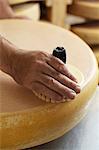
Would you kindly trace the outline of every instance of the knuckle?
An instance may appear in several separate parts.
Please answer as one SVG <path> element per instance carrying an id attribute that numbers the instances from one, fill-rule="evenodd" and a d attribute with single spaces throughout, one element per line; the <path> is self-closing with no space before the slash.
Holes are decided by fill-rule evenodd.
<path id="1" fill-rule="evenodd" d="M 40 69 L 42 65 L 42 62 L 37 60 L 34 60 L 33 63 L 33 67 L 37 68 L 35 69 Z"/>
<path id="2" fill-rule="evenodd" d="M 54 71 L 53 74 L 54 77 L 59 78 L 60 78 L 60 73 L 58 71 Z"/>
<path id="3" fill-rule="evenodd" d="M 54 79 L 51 77 L 50 77 L 48 82 L 49 86 L 53 86 L 54 82 Z"/>
<path id="4" fill-rule="evenodd" d="M 64 64 L 59 64 L 58 66 L 58 70 L 61 71 L 65 70 L 64 69 Z"/>
<path id="5" fill-rule="evenodd" d="M 68 84 L 70 87 L 74 86 L 73 82 L 71 81 L 69 81 Z"/>
<path id="6" fill-rule="evenodd" d="M 72 78 L 72 76 L 68 71 L 68 74 L 69 78 Z"/>

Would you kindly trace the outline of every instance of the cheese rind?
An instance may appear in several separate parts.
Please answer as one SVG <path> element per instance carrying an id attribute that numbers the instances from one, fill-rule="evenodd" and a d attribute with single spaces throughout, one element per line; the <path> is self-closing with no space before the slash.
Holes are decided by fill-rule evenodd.
<path id="1" fill-rule="evenodd" d="M 0 91 L 3 90 L 0 94 L 0 106 L 2 106 L 0 110 L 0 150 L 8 150 L 21 149 L 31 147 L 45 143 L 55 139 L 63 135 L 77 124 L 84 116 L 87 113 L 89 105 L 91 101 L 90 100 L 97 86 L 98 80 L 98 70 L 96 61 L 94 56 L 92 52 L 88 46 L 79 38 L 71 32 L 56 26 L 49 24 L 41 22 L 36 22 L 24 20 L 0 20 L 0 34 L 13 43 L 21 49 L 32 50 L 42 50 L 46 52 L 52 54 L 51 50 L 57 46 L 63 46 L 66 48 L 68 56 L 67 63 L 77 67 L 77 70 L 80 70 L 81 74 L 83 74 L 83 83 L 81 84 L 82 92 L 78 94 L 74 101 L 61 103 L 62 104 L 55 104 L 47 103 L 41 100 L 37 97 L 30 91 L 22 87 L 15 83 L 13 79 L 8 75 L 0 71 Z M 80 71 L 76 71 L 77 75 L 75 74 L 77 78 L 82 76 L 77 74 Z M 82 81 L 82 78 L 79 80 Z M 72 69 L 69 70 L 73 71 Z"/>

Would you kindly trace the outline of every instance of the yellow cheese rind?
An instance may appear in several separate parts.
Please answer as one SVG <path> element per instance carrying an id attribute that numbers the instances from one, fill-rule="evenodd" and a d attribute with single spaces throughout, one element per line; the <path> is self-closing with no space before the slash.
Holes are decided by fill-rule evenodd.
<path id="1" fill-rule="evenodd" d="M 32 146 L 38 145 L 44 141 L 48 140 L 48 141 L 53 139 L 65 133 L 65 129 L 62 125 L 64 120 L 66 123 L 64 116 L 65 114 L 67 117 L 67 112 L 64 111 L 65 107 L 60 104 L 60 106 L 51 104 L 45 105 L 45 106 L 41 108 L 28 110 L 21 112 L 5 113 L 1 113 L 0 118 L 1 122 L 0 123 L 0 132 L 2 136 L 1 137 L 1 148 L 13 149 L 15 148 L 19 149 L 23 148 L 23 144 L 26 148 L 27 147 L 27 143 L 32 143 Z M 74 66 L 68 65 L 68 67 L 69 71 L 77 77 L 78 81 L 81 86 L 83 85 L 84 79 L 83 74 L 76 68 Z M 6 74 L 1 72 L 0 73 L 1 78 L 0 80 L 4 80 L 4 77 L 6 80 Z M 39 97 L 37 93 L 36 92 L 37 97 L 41 99 L 43 98 Z M 1 92 L 2 94 L 3 92 L 3 90 L 1 86 Z M 1 81 L 1 85 L 2 87 L 3 86 L 2 82 Z M 65 103 L 64 103 L 64 105 L 69 105 Z M 55 135 L 52 134 L 54 131 Z M 59 131 L 57 134 L 57 130 Z M 45 101 L 44 97 L 43 100 Z M 45 118 L 48 117 L 48 119 Z M 43 138 L 43 139 L 41 138 L 42 136 Z M 2 77 L 3 75 L 3 79 Z M 39 117 L 40 115 L 40 119 Z M 6 138 L 5 136 L 6 134 Z M 10 134 L 10 138 L 9 136 Z"/>
<path id="2" fill-rule="evenodd" d="M 92 52 L 88 46 L 79 38 L 71 32 L 66 30 L 59 27 L 48 24 L 38 22 L 38 23 L 32 21 L 20 20 L 0 20 L 0 31 L 1 35 L 2 35 L 20 48 L 28 50 L 38 50 L 40 49 L 52 54 L 52 49 L 59 45 L 65 47 L 67 51 L 69 63 L 78 68 L 82 73 L 84 77 L 83 83 L 81 84 L 82 92 L 76 97 L 74 101 L 57 104 L 53 104 L 44 102 L 39 99 L 30 91 L 26 89 L 21 87 L 15 83 L 13 79 L 6 74 L 2 72 L 0 72 L 0 87 L 2 90 L 0 97 L 0 103 L 2 106 L 0 116 L 0 150 L 12 150 L 17 149 L 17 150 L 25 148 L 31 147 L 45 143 L 55 139 L 63 135 L 77 124 L 83 117 L 87 113 L 91 98 L 95 90 L 98 83 L 98 69 L 96 61 L 94 56 Z"/>
<path id="3" fill-rule="evenodd" d="M 21 149 L 31 147 L 45 143 L 55 139 L 63 135 L 64 134 L 77 124 L 84 116 L 87 112 L 86 110 L 88 107 L 90 103 L 89 98 L 91 98 L 96 86 L 95 79 L 92 83 L 87 86 L 87 92 L 85 88 L 80 95 L 72 102 L 57 104 L 48 104 L 48 103 L 43 107 L 37 108 L 39 109 L 30 110 L 22 112 L 10 113 L 1 115 L 0 120 L 1 120 L 3 124 L 2 128 L 0 128 L 1 141 L 1 145 L 0 146 L 2 150 L 4 149 L 8 150 L 15 149 Z"/>

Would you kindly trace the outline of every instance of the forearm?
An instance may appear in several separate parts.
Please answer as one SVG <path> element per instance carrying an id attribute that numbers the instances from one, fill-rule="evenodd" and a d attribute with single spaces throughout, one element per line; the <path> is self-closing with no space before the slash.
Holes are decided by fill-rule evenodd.
<path id="1" fill-rule="evenodd" d="M 16 49 L 18 49 L 9 42 L 1 36 L 0 37 L 0 69 L 5 72 L 11 75 L 12 75 L 12 71 L 13 61 L 16 53 Z"/>

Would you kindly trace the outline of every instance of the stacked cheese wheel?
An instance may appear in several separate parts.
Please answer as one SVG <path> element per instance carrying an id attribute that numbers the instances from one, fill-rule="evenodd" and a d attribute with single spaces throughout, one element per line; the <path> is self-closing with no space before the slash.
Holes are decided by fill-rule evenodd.
<path id="1" fill-rule="evenodd" d="M 96 56 L 98 63 L 99 65 L 99 57 L 98 59 L 99 51 L 99 1 L 97 0 L 74 0 L 74 1 L 70 6 L 69 4 L 68 11 L 69 13 L 75 15 L 75 16 L 79 16 L 84 18 L 86 19 L 85 23 L 80 24 L 78 25 L 79 24 L 74 24 L 71 28 L 72 31 L 78 35 L 90 45 L 93 49 L 92 49 Z M 97 50 L 93 50 L 96 49 L 97 46 Z"/>
<path id="2" fill-rule="evenodd" d="M 32 21 L 36 21 L 40 19 L 40 8 L 39 3 L 36 3 L 31 0 L 9 0 L 9 2 L 13 10 L 17 16 L 24 16 L 29 17 L 27 18 L 34 20 Z"/>
<path id="3" fill-rule="evenodd" d="M 91 101 L 91 98 L 97 86 L 98 80 L 98 70 L 96 61 L 94 56 L 92 52 L 88 46 L 78 37 L 69 31 L 66 31 L 65 29 L 49 24 L 39 22 L 35 22 L 26 20 L 0 20 L 0 32 L 3 36 L 16 45 L 21 49 L 34 50 L 43 50 L 51 54 L 53 49 L 58 46 L 63 46 L 66 48 L 68 57 L 67 62 L 67 66 L 70 71 L 75 75 L 78 80 L 79 84 L 81 85 L 82 91 L 75 99 L 74 101 L 57 104 L 46 103 L 39 98 L 30 91 L 16 84 L 14 80 L 8 75 L 0 71 L 0 93 L 1 91 L 0 98 L 0 106 L 2 106 L 0 110 L 0 150 L 17 150 L 31 147 L 39 145 L 53 140 L 63 135 L 77 124 L 84 116 L 87 113 L 89 105 Z"/>

